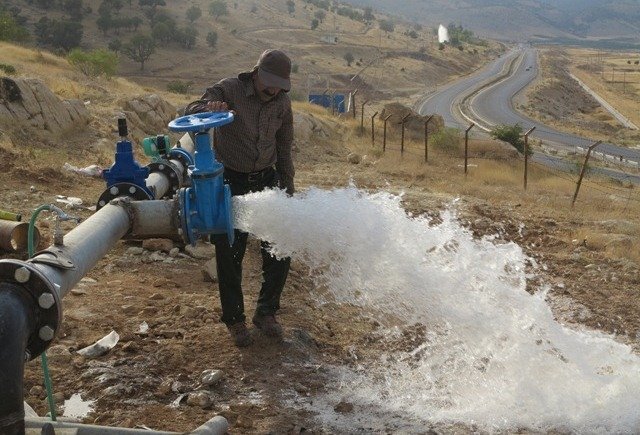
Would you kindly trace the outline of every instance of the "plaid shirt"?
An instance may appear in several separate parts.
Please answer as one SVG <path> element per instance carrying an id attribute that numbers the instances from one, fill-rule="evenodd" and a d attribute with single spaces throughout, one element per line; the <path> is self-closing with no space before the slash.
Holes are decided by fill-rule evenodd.
<path id="1" fill-rule="evenodd" d="M 279 173 L 282 186 L 293 194 L 295 172 L 291 154 L 293 138 L 293 119 L 290 99 L 285 92 L 281 92 L 269 102 L 263 103 L 255 91 L 250 73 L 242 73 L 236 78 L 227 78 L 206 89 L 200 100 L 196 100 L 187 106 L 185 113 L 190 114 L 207 111 L 206 104 L 210 101 L 219 101 L 226 102 L 230 110 L 235 110 L 235 118 L 233 122 L 218 129 L 215 148 L 217 158 L 225 167 L 238 172 L 249 173 L 263 170 L 274 165 Z"/>

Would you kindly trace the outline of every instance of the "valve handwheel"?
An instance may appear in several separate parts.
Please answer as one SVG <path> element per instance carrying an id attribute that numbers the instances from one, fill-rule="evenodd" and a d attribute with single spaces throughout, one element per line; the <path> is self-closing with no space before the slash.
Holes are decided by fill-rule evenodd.
<path id="1" fill-rule="evenodd" d="M 172 120 L 169 124 L 169 129 L 173 131 L 182 132 L 192 132 L 205 131 L 209 129 L 224 126 L 234 121 L 234 114 L 228 110 L 223 112 L 206 112 L 183 116 Z"/>

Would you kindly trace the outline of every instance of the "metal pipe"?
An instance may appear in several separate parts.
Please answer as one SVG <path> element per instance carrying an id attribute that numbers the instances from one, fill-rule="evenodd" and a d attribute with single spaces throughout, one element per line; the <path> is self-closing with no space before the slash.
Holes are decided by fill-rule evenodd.
<path id="1" fill-rule="evenodd" d="M 143 434 L 150 435 L 173 435 L 177 434 L 176 432 L 158 431 L 153 430 L 109 427 L 68 422 L 51 422 L 50 420 L 42 418 L 26 418 L 26 428 L 39 430 L 46 424 L 51 424 L 54 429 L 60 429 L 60 432 L 65 429 L 78 435 L 116 435 L 120 434 L 127 435 Z M 222 435 L 226 433 L 228 429 L 228 422 L 223 416 L 216 416 L 211 419 L 201 426 L 191 432 L 182 432 L 179 434 L 208 435 Z"/>
<path id="2" fill-rule="evenodd" d="M 21 221 L 22 219 L 22 215 L 8 211 L 2 210 L 0 210 L 0 219 L 14 221 Z"/>
<path id="3" fill-rule="evenodd" d="M 25 353 L 29 337 L 35 325 L 35 310 L 29 305 L 33 305 L 24 291 L 17 285 L 5 282 L 0 282 L 0 392 L 2 392 L 2 400 L 0 400 L 0 433 L 8 435 L 23 434 L 25 430 L 24 423 L 23 390 Z"/>
<path id="4" fill-rule="evenodd" d="M 17 222 L 4 220 L 0 220 L 0 250 L 16 252 L 21 251 L 26 251 L 28 246 L 28 228 L 29 224 L 26 222 Z M 40 239 L 40 234 L 36 227 L 34 228 L 34 246 L 38 246 Z"/>
<path id="5" fill-rule="evenodd" d="M 170 182 L 168 178 L 165 174 L 158 172 L 151 172 L 146 180 L 146 185 L 154 194 L 154 198 L 162 198 L 170 188 Z"/>

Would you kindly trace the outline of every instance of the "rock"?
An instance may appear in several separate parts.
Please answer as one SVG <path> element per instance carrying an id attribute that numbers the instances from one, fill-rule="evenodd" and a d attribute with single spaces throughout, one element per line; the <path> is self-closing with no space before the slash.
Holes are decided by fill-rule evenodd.
<path id="1" fill-rule="evenodd" d="M 145 252 L 144 248 L 140 247 L 135 247 L 135 246 L 127 249 L 126 252 L 127 255 L 141 255 Z"/>
<path id="2" fill-rule="evenodd" d="M 159 293 L 153 293 L 149 298 L 149 299 L 154 300 L 161 300 L 165 299 L 165 296 L 163 294 Z"/>
<path id="3" fill-rule="evenodd" d="M 68 130 L 82 127 L 92 118 L 81 100 L 60 100 L 40 79 L 30 78 L 15 78 L 1 77 L 0 82 L 0 118 L 16 124 L 30 126 L 39 130 L 46 130 L 53 133 L 58 133 Z"/>
<path id="4" fill-rule="evenodd" d="M 40 398 L 44 397 L 45 395 L 45 391 L 43 387 L 39 385 L 34 385 L 29 391 L 29 395 L 33 397 Z"/>
<path id="5" fill-rule="evenodd" d="M 348 162 L 352 164 L 358 164 L 360 163 L 362 158 L 361 157 L 359 154 L 354 153 L 350 153 L 347 157 Z"/>
<path id="6" fill-rule="evenodd" d="M 129 123 L 129 130 L 132 137 L 141 139 L 145 136 L 155 134 L 159 131 L 164 131 L 168 123 L 176 117 L 176 108 L 170 103 L 155 94 L 141 96 L 122 102 L 123 111 L 126 116 Z"/>
<path id="7" fill-rule="evenodd" d="M 169 257 L 174 258 L 176 258 L 180 252 L 179 248 L 175 247 L 169 251 Z"/>
<path id="8" fill-rule="evenodd" d="M 202 270 L 203 278 L 204 282 L 211 282 L 215 283 L 218 282 L 216 260 L 214 258 L 205 263 Z"/>
<path id="9" fill-rule="evenodd" d="M 65 345 L 58 344 L 50 347 L 47 351 L 47 355 L 50 360 L 55 363 L 65 364 L 69 364 L 72 360 L 73 357 Z"/>
<path id="10" fill-rule="evenodd" d="M 130 316 L 138 312 L 138 307 L 137 307 L 133 305 L 124 305 L 120 307 L 123 314 Z"/>
<path id="11" fill-rule="evenodd" d="M 204 408 L 211 406 L 213 402 L 212 398 L 208 392 L 204 391 L 198 391 L 189 393 L 187 400 L 187 404 L 192 406 L 196 406 Z"/>
<path id="12" fill-rule="evenodd" d="M 340 413 L 347 414 L 345 413 L 350 413 L 353 411 L 354 407 L 352 403 L 341 401 L 334 407 L 334 411 Z"/>
<path id="13" fill-rule="evenodd" d="M 215 246 L 209 243 L 201 241 L 198 241 L 195 247 L 188 245 L 185 248 L 185 252 L 194 258 L 201 259 L 212 259 L 215 255 Z"/>
<path id="14" fill-rule="evenodd" d="M 78 296 L 84 295 L 87 293 L 86 290 L 78 288 L 75 288 L 71 290 L 71 292 L 72 294 Z"/>
<path id="15" fill-rule="evenodd" d="M 87 277 L 85 277 L 80 280 L 81 283 L 92 284 L 98 283 L 97 282 L 97 280 Z"/>
<path id="16" fill-rule="evenodd" d="M 207 386 L 211 386 L 217 383 L 221 380 L 223 376 L 223 372 L 220 370 L 211 369 L 203 371 L 201 378 L 201 382 Z"/>
<path id="17" fill-rule="evenodd" d="M 150 251 L 160 251 L 169 253 L 174 247 L 174 241 L 167 239 L 156 238 L 151 239 L 143 240 L 142 247 Z"/>
<path id="18" fill-rule="evenodd" d="M 159 251 L 155 251 L 149 256 L 149 260 L 153 261 L 154 262 L 160 262 L 164 261 L 166 257 Z"/>
<path id="19" fill-rule="evenodd" d="M 172 390 L 172 388 L 173 380 L 170 379 L 166 379 L 159 385 L 156 391 L 156 396 L 161 397 L 166 397 L 171 394 Z"/>

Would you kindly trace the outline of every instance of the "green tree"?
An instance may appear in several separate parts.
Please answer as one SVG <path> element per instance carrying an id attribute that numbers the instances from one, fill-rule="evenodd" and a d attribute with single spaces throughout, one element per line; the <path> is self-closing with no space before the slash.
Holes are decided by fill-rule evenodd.
<path id="1" fill-rule="evenodd" d="M 85 75 L 92 77 L 97 77 L 101 75 L 108 77 L 110 77 L 114 75 L 117 69 L 118 60 L 116 54 L 110 50 L 100 49 L 85 52 L 79 48 L 75 48 L 70 51 L 67 57 L 69 63 Z"/>
<path id="2" fill-rule="evenodd" d="M 295 13 L 295 2 L 292 0 L 287 0 L 286 4 L 287 8 L 289 14 L 292 15 Z"/>
<path id="3" fill-rule="evenodd" d="M 202 16 L 202 11 L 198 6 L 194 5 L 193 6 L 186 10 L 186 18 L 188 19 L 190 23 L 194 23 L 197 20 Z"/>
<path id="4" fill-rule="evenodd" d="M 175 40 L 185 49 L 189 50 L 195 48 L 198 33 L 196 29 L 190 26 L 183 29 L 179 29 L 175 34 Z"/>
<path id="5" fill-rule="evenodd" d="M 363 20 L 364 18 L 365 22 L 370 23 L 374 21 L 375 20 L 375 16 L 373 14 L 373 9 L 370 7 L 365 7 L 364 9 L 363 16 Z"/>
<path id="6" fill-rule="evenodd" d="M 42 17 L 35 25 L 35 32 L 37 40 L 40 45 L 49 46 L 62 49 L 68 51 L 72 48 L 79 46 L 82 39 L 83 31 L 83 27 L 80 23 L 69 21 L 59 21 L 54 19 L 50 19 L 46 17 Z"/>
<path id="7" fill-rule="evenodd" d="M 110 41 L 108 45 L 109 50 L 110 50 L 117 54 L 116 55 L 121 51 L 122 47 L 122 43 L 120 39 L 115 39 L 111 41 Z"/>
<path id="8" fill-rule="evenodd" d="M 522 136 L 523 130 L 519 123 L 514 125 L 500 125 L 494 128 L 490 133 L 493 138 L 501 140 L 506 142 L 510 144 L 515 148 L 521 153 L 524 153 L 524 141 Z M 531 148 L 529 149 L 527 154 L 532 154 Z"/>
<path id="9" fill-rule="evenodd" d="M 311 30 L 315 30 L 319 25 L 319 20 L 314 18 L 311 22 Z"/>
<path id="10" fill-rule="evenodd" d="M 29 39 L 29 34 L 27 30 L 23 27 L 18 24 L 12 15 L 8 12 L 4 11 L 0 11 L 0 41 L 24 41 Z"/>
<path id="11" fill-rule="evenodd" d="M 317 10 L 314 14 L 314 17 L 321 23 L 323 22 L 326 17 L 326 15 L 325 11 L 321 10 Z"/>
<path id="12" fill-rule="evenodd" d="M 352 53 L 350 52 L 348 52 L 344 54 L 343 59 L 347 62 L 347 66 L 351 67 L 351 64 L 355 59 Z"/>
<path id="13" fill-rule="evenodd" d="M 379 23 L 379 28 L 384 31 L 390 33 L 394 31 L 395 27 L 394 23 L 392 21 L 388 20 L 380 20 Z"/>
<path id="14" fill-rule="evenodd" d="M 69 14 L 70 17 L 74 20 L 80 20 L 83 15 L 83 0 L 64 0 L 62 5 L 62 9 Z"/>
<path id="15" fill-rule="evenodd" d="M 155 51 L 155 42 L 150 36 L 139 34 L 133 37 L 129 42 L 122 47 L 123 54 L 135 62 L 137 62 L 141 64 L 140 70 L 144 70 L 144 64 L 152 55 Z"/>
<path id="16" fill-rule="evenodd" d="M 228 15 L 227 3 L 223 0 L 213 0 L 209 5 L 209 14 L 217 19 L 218 19 L 222 16 Z"/>
<path id="17" fill-rule="evenodd" d="M 152 28 L 152 34 L 151 32 L 152 37 L 155 41 L 159 41 L 165 43 L 170 42 L 173 38 L 174 33 L 170 28 L 165 22 L 157 22 Z"/>
<path id="18" fill-rule="evenodd" d="M 207 35 L 206 38 L 207 43 L 211 48 L 215 48 L 218 38 L 217 32 L 213 31 L 209 31 Z"/>

